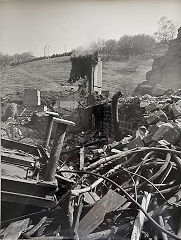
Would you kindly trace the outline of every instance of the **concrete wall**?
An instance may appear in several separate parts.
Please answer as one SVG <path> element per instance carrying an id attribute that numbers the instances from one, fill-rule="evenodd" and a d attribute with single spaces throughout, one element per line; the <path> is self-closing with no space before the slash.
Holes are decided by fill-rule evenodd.
<path id="1" fill-rule="evenodd" d="M 62 100 L 57 100 L 54 106 L 55 109 L 59 112 L 61 112 L 62 108 L 63 109 L 75 110 L 78 106 L 78 102 L 77 101 L 69 100 L 64 101 Z"/>
<path id="2" fill-rule="evenodd" d="M 33 89 L 29 88 L 28 89 L 24 89 L 23 100 L 23 105 L 26 106 L 37 106 L 41 105 L 40 92 L 41 91 L 37 89 Z"/>
<path id="3" fill-rule="evenodd" d="M 100 94 L 101 94 L 102 88 L 102 62 L 100 58 L 98 61 L 98 63 L 95 67 L 93 75 L 93 90 L 96 91 Z"/>

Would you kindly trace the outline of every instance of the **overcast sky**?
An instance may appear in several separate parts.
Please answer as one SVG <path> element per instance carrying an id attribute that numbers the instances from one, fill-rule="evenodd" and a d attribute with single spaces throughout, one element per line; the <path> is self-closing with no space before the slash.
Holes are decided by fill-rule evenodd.
<path id="1" fill-rule="evenodd" d="M 177 27 L 181 26 L 181 0 L 94 0 L 48 0 L 50 1 L 43 0 L 5 1 L 0 0 L 0 52 L 11 54 L 31 51 L 35 56 L 43 56 L 43 49 L 47 43 L 50 47 L 50 54 L 63 52 L 66 43 L 68 51 L 79 46 L 87 46 L 90 42 L 99 38 L 110 39 L 118 39 L 125 34 L 136 34 L 143 33 L 152 35 L 158 28 L 157 23 L 162 16 L 166 16 L 175 23 Z"/>

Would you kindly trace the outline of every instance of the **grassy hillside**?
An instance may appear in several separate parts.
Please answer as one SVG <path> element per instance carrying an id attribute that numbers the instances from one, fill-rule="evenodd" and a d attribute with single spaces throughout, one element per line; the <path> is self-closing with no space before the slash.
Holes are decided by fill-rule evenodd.
<path id="1" fill-rule="evenodd" d="M 70 59 L 66 57 L 67 58 L 56 58 L 48 60 L 43 60 L 37 61 L 15 66 L 9 66 L 2 71 L 2 95 L 6 95 L 6 94 L 18 91 L 22 91 L 24 88 L 29 87 L 38 88 L 44 91 L 49 90 L 58 91 L 61 87 L 61 83 L 65 83 L 67 81 L 69 74 L 71 68 Z"/>
<path id="2" fill-rule="evenodd" d="M 9 66 L 2 70 L 1 71 L 1 82 L 2 96 L 19 91 L 23 91 L 24 88 L 29 87 L 38 88 L 43 91 L 61 91 L 63 87 L 62 84 L 67 85 L 67 80 L 68 80 L 71 68 L 70 57 L 60 57 L 47 60 L 43 60 L 37 61 L 15 66 Z M 115 61 L 109 61 L 103 62 L 103 90 L 110 90 L 111 93 L 115 93 L 116 91 L 120 90 L 124 91 L 126 95 L 130 94 L 137 84 L 145 80 L 146 72 L 150 70 L 152 64 L 152 60 L 130 60 L 125 62 Z"/>
<path id="3" fill-rule="evenodd" d="M 137 85 L 137 84 L 146 80 L 146 74 L 151 68 L 153 60 L 152 59 L 144 60 L 133 59 L 126 61 L 122 62 L 118 61 L 108 61 L 103 63 L 103 90 L 108 90 L 112 93 L 119 91 L 119 90 L 123 92 L 124 96 L 130 96 Z"/>

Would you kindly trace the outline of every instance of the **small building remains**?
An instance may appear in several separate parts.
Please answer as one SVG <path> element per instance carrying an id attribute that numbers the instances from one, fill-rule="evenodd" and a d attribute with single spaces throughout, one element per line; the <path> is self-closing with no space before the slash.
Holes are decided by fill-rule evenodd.
<path id="1" fill-rule="evenodd" d="M 74 110 L 78 107 L 79 103 L 78 102 L 78 98 L 77 93 L 74 93 L 66 97 L 59 98 L 57 99 L 55 104 L 54 107 L 55 110 L 60 113 L 63 112 L 61 111 L 65 109 L 70 110 Z"/>
<path id="2" fill-rule="evenodd" d="M 92 68 L 94 69 L 92 69 L 93 75 L 93 87 L 94 92 L 97 91 L 100 95 L 102 91 L 102 62 L 100 57 L 98 57 L 98 61 L 96 66 Z"/>
<path id="3" fill-rule="evenodd" d="M 24 89 L 23 100 L 23 105 L 26 106 L 40 106 L 41 104 L 40 91 L 39 89 L 27 88 L 28 89 Z"/>

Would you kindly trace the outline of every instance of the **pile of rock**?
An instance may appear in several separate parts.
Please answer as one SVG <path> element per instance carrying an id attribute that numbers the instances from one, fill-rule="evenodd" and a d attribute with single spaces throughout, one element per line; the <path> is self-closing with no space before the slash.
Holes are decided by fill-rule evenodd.
<path id="1" fill-rule="evenodd" d="M 139 95 L 150 94 L 154 96 L 159 96 L 163 94 L 166 89 L 176 89 L 181 88 L 181 28 L 179 28 L 177 38 L 169 42 L 168 50 L 165 55 L 157 58 L 153 62 L 151 71 L 147 72 L 146 77 L 146 81 L 138 85 L 135 90 L 133 94 L 134 96 Z"/>
<path id="2" fill-rule="evenodd" d="M 139 127 L 136 132 L 136 137 L 128 143 L 128 148 L 131 148 L 147 146 L 166 145 L 173 145 L 181 147 L 181 91 L 176 91 L 175 95 L 158 97 L 152 97 L 149 95 L 145 95 L 141 98 L 140 105 L 143 111 L 144 122 L 143 126 Z"/>

